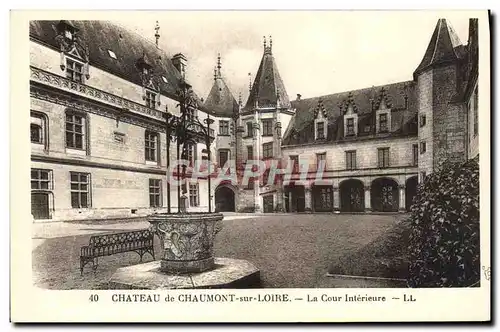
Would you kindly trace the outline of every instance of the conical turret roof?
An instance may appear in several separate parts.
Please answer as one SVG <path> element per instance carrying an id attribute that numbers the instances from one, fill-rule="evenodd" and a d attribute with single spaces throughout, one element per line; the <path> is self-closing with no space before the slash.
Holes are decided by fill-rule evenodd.
<path id="1" fill-rule="evenodd" d="M 272 39 L 268 47 L 264 40 L 264 53 L 254 81 L 244 110 L 250 110 L 256 108 L 277 107 L 278 104 L 280 108 L 290 108 L 290 102 L 283 82 L 280 75 L 274 58 L 272 52 Z"/>
<path id="2" fill-rule="evenodd" d="M 239 106 L 229 88 L 226 84 L 221 75 L 221 70 L 220 55 L 218 59 L 218 64 L 215 70 L 214 77 L 214 82 L 211 89 L 209 94 L 203 106 L 212 111 L 213 111 L 214 115 L 221 117 L 232 117 L 239 112 Z"/>
<path id="3" fill-rule="evenodd" d="M 456 47 L 462 45 L 461 41 L 451 26 L 447 23 L 446 19 L 441 18 L 438 21 L 424 56 L 420 64 L 415 71 L 413 75 L 417 75 L 428 68 L 437 65 L 454 61 L 459 59 Z"/>

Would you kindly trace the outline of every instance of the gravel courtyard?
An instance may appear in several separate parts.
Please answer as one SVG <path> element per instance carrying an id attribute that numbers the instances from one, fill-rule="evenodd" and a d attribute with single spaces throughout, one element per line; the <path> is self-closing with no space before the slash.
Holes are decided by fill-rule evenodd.
<path id="1" fill-rule="evenodd" d="M 400 215 L 358 215 L 305 214 L 297 215 L 228 216 L 223 222 L 224 227 L 216 239 L 215 254 L 219 257 L 229 257 L 249 260 L 261 270 L 262 287 L 271 288 L 298 288 L 337 287 L 333 279 L 325 276 L 332 260 L 350 251 L 354 251 L 385 232 L 404 216 Z M 80 247 L 87 244 L 91 234 L 122 231 L 145 228 L 149 225 L 146 221 L 124 222 L 114 222 L 110 225 L 74 224 L 61 224 L 63 228 L 73 229 L 61 231 L 59 227 L 46 227 L 33 236 L 33 276 L 35 285 L 42 288 L 57 289 L 93 289 L 98 288 L 109 279 L 117 268 L 139 263 L 138 255 L 134 253 L 126 253 L 100 258 L 98 272 L 94 275 L 88 265 L 84 271 L 83 277 L 80 275 L 79 266 Z M 155 237 L 155 253 L 158 259 L 161 255 L 159 241 Z M 145 256 L 145 262 L 152 259 Z"/>

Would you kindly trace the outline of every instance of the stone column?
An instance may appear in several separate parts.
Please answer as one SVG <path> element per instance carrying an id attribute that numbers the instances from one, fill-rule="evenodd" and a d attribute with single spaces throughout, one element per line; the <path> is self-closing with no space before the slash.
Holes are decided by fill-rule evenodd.
<path id="1" fill-rule="evenodd" d="M 337 187 L 333 187 L 333 212 L 339 212 L 340 210 L 340 195 L 339 188 Z"/>
<path id="2" fill-rule="evenodd" d="M 405 193 L 406 195 L 405 189 L 405 185 L 399 185 L 399 212 L 401 213 L 405 213 L 406 211 L 406 200 Z"/>
<path id="3" fill-rule="evenodd" d="M 365 186 L 365 193 L 364 197 L 365 208 L 365 212 L 370 212 L 372 211 L 371 204 L 371 197 L 370 186 Z"/>
<path id="4" fill-rule="evenodd" d="M 305 212 L 312 212 L 312 201 L 311 188 L 310 186 L 306 186 L 305 189 Z"/>

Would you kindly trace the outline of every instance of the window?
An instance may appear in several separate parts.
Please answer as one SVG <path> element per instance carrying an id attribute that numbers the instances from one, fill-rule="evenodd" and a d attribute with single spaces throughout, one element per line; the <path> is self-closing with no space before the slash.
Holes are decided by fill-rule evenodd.
<path id="1" fill-rule="evenodd" d="M 418 164 L 418 152 L 419 154 L 418 144 L 414 144 L 413 147 L 413 166 L 417 166 Z"/>
<path id="2" fill-rule="evenodd" d="M 347 131 L 346 136 L 353 136 L 355 135 L 354 126 L 354 118 L 347 118 Z"/>
<path id="3" fill-rule="evenodd" d="M 320 165 L 322 165 L 323 169 L 326 168 L 326 153 L 317 153 L 316 156 L 317 168 L 320 168 Z"/>
<path id="4" fill-rule="evenodd" d="M 291 164 L 292 164 L 292 173 L 298 173 L 299 169 L 299 156 L 289 156 Z"/>
<path id="5" fill-rule="evenodd" d="M 421 114 L 420 117 L 420 127 L 422 127 L 426 125 L 426 116 L 425 114 Z"/>
<path id="6" fill-rule="evenodd" d="M 70 113 L 66 113 L 66 147 L 69 148 L 80 149 L 84 149 L 84 143 L 83 145 L 85 134 L 84 135 L 85 128 L 85 119 L 81 116 L 76 114 Z"/>
<path id="7" fill-rule="evenodd" d="M 324 122 L 317 122 L 316 125 L 316 139 L 324 139 L 325 137 L 325 126 Z"/>
<path id="8" fill-rule="evenodd" d="M 384 132 L 388 132 L 387 119 L 387 114 L 384 113 L 379 115 L 379 132 L 383 133 Z"/>
<path id="9" fill-rule="evenodd" d="M 381 168 L 389 167 L 389 148 L 379 148 L 378 151 L 378 167 Z"/>
<path id="10" fill-rule="evenodd" d="M 157 150 L 158 144 L 158 134 L 154 132 L 146 131 L 145 134 L 145 160 L 150 161 L 157 161 L 158 159 L 158 154 Z"/>
<path id="11" fill-rule="evenodd" d="M 252 177 L 248 179 L 248 184 L 247 189 L 254 189 L 255 185 L 255 183 L 254 185 L 255 179 Z"/>
<path id="12" fill-rule="evenodd" d="M 70 79 L 78 82 L 83 83 L 83 64 L 80 63 L 70 59 L 66 59 L 66 77 Z"/>
<path id="13" fill-rule="evenodd" d="M 113 51 L 109 50 L 108 49 L 108 53 L 111 58 L 116 59 L 117 59 L 116 55 Z"/>
<path id="14" fill-rule="evenodd" d="M 273 122 L 271 119 L 265 119 L 267 120 L 262 120 L 263 130 L 262 136 L 273 136 L 273 132 L 272 128 Z"/>
<path id="15" fill-rule="evenodd" d="M 253 160 L 253 146 L 247 146 L 247 160 Z"/>
<path id="16" fill-rule="evenodd" d="M 224 166 L 229 159 L 229 150 L 219 150 L 219 165 L 220 167 L 224 167 Z"/>
<path id="17" fill-rule="evenodd" d="M 70 180 L 71 202 L 71 206 L 74 208 L 87 208 L 91 206 L 90 201 L 90 174 L 86 173 L 70 172 Z"/>
<path id="18" fill-rule="evenodd" d="M 187 157 L 186 155 L 187 160 L 191 166 L 194 165 L 195 157 L 195 146 L 192 144 L 188 144 L 187 147 Z"/>
<path id="19" fill-rule="evenodd" d="M 168 80 L 167 79 L 165 76 L 160 76 L 162 77 L 162 81 L 166 84 L 168 84 Z"/>
<path id="20" fill-rule="evenodd" d="M 422 154 L 426 152 L 426 142 L 424 141 L 422 142 L 420 142 L 420 154 Z"/>
<path id="21" fill-rule="evenodd" d="M 51 170 L 41 169 L 31 169 L 31 189 L 34 190 L 51 190 L 52 188 L 52 172 Z"/>
<path id="22" fill-rule="evenodd" d="M 347 151 L 345 152 L 346 156 L 346 169 L 348 170 L 352 170 L 356 169 L 356 151 L 354 150 L 350 151 Z"/>
<path id="23" fill-rule="evenodd" d="M 159 179 L 149 179 L 149 193 L 150 207 L 161 207 L 162 205 L 161 192 L 162 187 L 161 180 Z"/>
<path id="24" fill-rule="evenodd" d="M 150 108 L 156 108 L 156 93 L 152 92 L 153 91 L 146 90 L 145 98 L 146 102 L 146 106 Z"/>
<path id="25" fill-rule="evenodd" d="M 195 117 L 195 109 L 191 108 L 193 107 L 189 107 L 187 108 L 186 109 L 186 113 L 187 111 L 186 118 L 189 120 L 193 120 Z"/>
<path id="26" fill-rule="evenodd" d="M 190 206 L 195 207 L 199 206 L 199 188 L 198 183 L 194 183 L 196 184 L 189 184 L 189 194 Z"/>
<path id="27" fill-rule="evenodd" d="M 272 158 L 273 156 L 273 142 L 268 142 L 270 143 L 264 143 L 263 146 L 263 157 L 266 158 Z"/>
<path id="28" fill-rule="evenodd" d="M 246 123 L 247 129 L 247 137 L 252 137 L 253 135 L 253 133 L 252 122 L 248 122 Z"/>
<path id="29" fill-rule="evenodd" d="M 219 135 L 223 135 L 225 136 L 229 135 L 229 122 L 227 121 L 220 120 L 219 123 Z"/>
<path id="30" fill-rule="evenodd" d="M 40 125 L 32 123 L 30 127 L 30 134 L 31 142 L 34 143 L 42 144 L 43 143 L 42 138 L 42 128 Z"/>

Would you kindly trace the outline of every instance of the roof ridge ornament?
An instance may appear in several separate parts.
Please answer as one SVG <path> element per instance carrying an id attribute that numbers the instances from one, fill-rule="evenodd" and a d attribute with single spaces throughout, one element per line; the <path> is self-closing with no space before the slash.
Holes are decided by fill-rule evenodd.
<path id="1" fill-rule="evenodd" d="M 272 37 L 273 36 L 269 35 L 269 46 L 267 46 L 266 42 L 266 38 L 264 35 L 264 54 L 272 54 Z"/>
<path id="2" fill-rule="evenodd" d="M 221 57 L 220 53 L 218 53 L 217 62 L 217 77 L 219 78 L 223 77 L 221 75 Z"/>
<path id="3" fill-rule="evenodd" d="M 159 32 L 160 28 L 158 20 L 156 22 L 155 29 L 154 27 L 155 33 L 156 47 L 159 48 L 159 40 L 160 36 Z"/>

